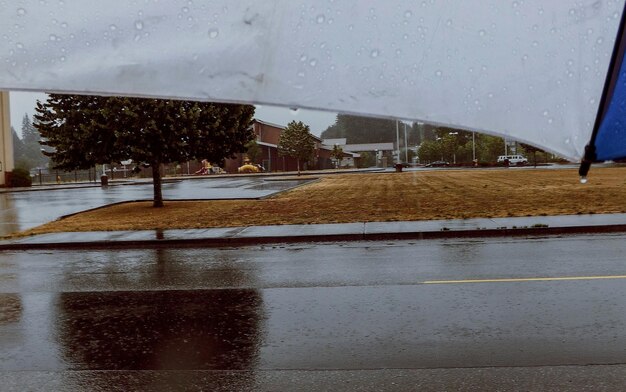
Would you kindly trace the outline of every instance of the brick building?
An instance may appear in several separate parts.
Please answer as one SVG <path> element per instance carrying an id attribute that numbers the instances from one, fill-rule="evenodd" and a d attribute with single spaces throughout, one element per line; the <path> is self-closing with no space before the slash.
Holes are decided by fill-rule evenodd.
<path id="1" fill-rule="evenodd" d="M 261 158 L 256 163 L 261 164 L 267 172 L 288 171 L 297 171 L 297 161 L 292 158 L 284 156 L 279 156 L 278 151 L 279 138 L 285 127 L 280 125 L 270 123 L 255 119 L 252 125 L 256 138 L 257 143 L 261 149 Z M 301 169 L 306 170 L 335 168 L 331 158 L 332 146 L 323 145 L 321 139 L 312 135 L 315 144 L 313 158 L 310 162 L 304 164 Z M 239 154 L 233 159 L 225 160 L 224 169 L 229 173 L 237 173 L 237 169 L 244 164 L 245 154 Z"/>

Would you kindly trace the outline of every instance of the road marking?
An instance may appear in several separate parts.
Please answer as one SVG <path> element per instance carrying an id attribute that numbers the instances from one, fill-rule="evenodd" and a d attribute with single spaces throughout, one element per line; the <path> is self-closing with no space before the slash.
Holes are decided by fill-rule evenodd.
<path id="1" fill-rule="evenodd" d="M 546 281 L 565 281 L 588 280 L 596 280 L 619 279 L 626 279 L 626 275 L 616 275 L 612 276 L 591 276 L 569 277 L 549 277 L 527 278 L 513 278 L 491 279 L 458 280 L 445 280 L 427 281 L 421 282 L 424 284 L 454 284 L 477 283 L 491 283 L 514 282 L 523 282 Z"/>

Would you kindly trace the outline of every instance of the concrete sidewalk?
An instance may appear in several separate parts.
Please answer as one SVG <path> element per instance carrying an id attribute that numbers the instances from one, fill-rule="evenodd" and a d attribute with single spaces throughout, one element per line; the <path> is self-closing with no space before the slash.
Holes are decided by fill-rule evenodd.
<path id="1" fill-rule="evenodd" d="M 73 232 L 46 234 L 0 241 L 0 250 L 61 249 L 94 248 L 102 249 L 119 248 L 185 246 L 215 247 L 276 243 L 411 239 L 543 235 L 590 233 L 626 232 L 626 214 L 541 216 L 508 218 L 488 218 L 402 222 L 362 222 L 337 224 L 259 226 L 197 229 L 87 232 Z"/>

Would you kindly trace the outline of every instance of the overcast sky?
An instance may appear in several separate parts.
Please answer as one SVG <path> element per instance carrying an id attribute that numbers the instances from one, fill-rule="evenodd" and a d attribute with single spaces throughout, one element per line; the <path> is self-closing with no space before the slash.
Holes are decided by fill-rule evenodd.
<path id="1" fill-rule="evenodd" d="M 260 120 L 281 125 L 285 125 L 293 120 L 301 121 L 310 126 L 311 132 L 318 137 L 326 128 L 334 123 L 336 118 L 336 113 L 307 110 L 300 109 L 296 111 L 285 108 L 275 107 L 263 105 L 264 106 L 257 106 L 255 117 Z M 37 100 L 46 100 L 46 95 L 41 93 L 11 92 L 10 99 L 11 124 L 16 130 L 21 138 L 21 127 L 22 119 L 25 113 L 32 118 Z"/>

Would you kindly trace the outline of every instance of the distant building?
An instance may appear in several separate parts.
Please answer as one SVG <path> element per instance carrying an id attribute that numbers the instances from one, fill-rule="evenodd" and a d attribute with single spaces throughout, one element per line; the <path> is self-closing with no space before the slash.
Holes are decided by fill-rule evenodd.
<path id="1" fill-rule="evenodd" d="M 345 157 L 342 163 L 342 167 L 346 161 L 346 165 L 355 165 L 354 159 L 360 158 L 360 153 L 367 152 L 374 153 L 376 158 L 377 166 L 382 165 L 384 152 L 394 152 L 394 142 L 384 143 L 349 144 L 347 144 L 347 138 L 338 138 L 334 139 L 324 139 L 322 143 L 325 145 L 330 145 L 332 151 L 332 146 L 337 145 L 341 147 L 345 153 L 352 154 L 352 159 Z"/>
<path id="2" fill-rule="evenodd" d="M 256 141 L 261 149 L 261 157 L 258 162 L 254 162 L 262 165 L 266 171 L 274 172 L 279 171 L 297 171 L 297 163 L 296 159 L 285 156 L 279 156 L 278 151 L 278 145 L 281 133 L 285 130 L 285 126 L 270 123 L 256 119 L 253 121 L 252 128 L 256 136 Z M 331 158 L 331 154 L 333 146 L 324 145 L 321 139 L 312 135 L 314 142 L 314 151 L 313 158 L 311 162 L 304 163 L 304 170 L 319 169 L 327 169 L 334 168 L 334 164 Z M 244 164 L 245 154 L 237 154 L 235 158 L 226 160 L 223 168 L 229 173 L 237 173 L 237 169 Z"/>

